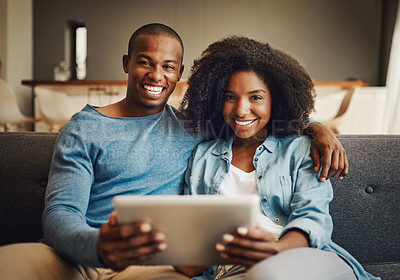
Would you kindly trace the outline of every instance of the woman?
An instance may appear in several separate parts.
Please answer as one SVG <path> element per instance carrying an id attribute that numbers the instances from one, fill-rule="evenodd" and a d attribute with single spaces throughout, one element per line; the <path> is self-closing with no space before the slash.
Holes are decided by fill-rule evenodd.
<path id="1" fill-rule="evenodd" d="M 256 228 L 239 227 L 236 233 L 228 233 L 223 236 L 223 242 L 215 246 L 222 256 L 235 266 L 210 266 L 203 274 L 203 278 L 245 279 L 377 279 L 363 270 L 360 264 L 346 251 L 331 241 L 332 223 L 328 208 L 334 194 L 329 180 L 321 183 L 314 172 L 310 152 L 311 138 L 302 134 L 308 123 L 309 114 L 314 108 L 313 84 L 311 78 L 295 59 L 267 44 L 246 38 L 233 36 L 211 44 L 194 64 L 188 90 L 184 98 L 181 109 L 207 136 L 210 141 L 200 144 L 192 154 L 185 177 L 185 193 L 194 195 L 203 194 L 220 194 L 229 196 L 254 193 L 259 195 L 261 207 Z M 198 274 L 200 268 L 176 267 L 179 271 L 191 276 Z"/>

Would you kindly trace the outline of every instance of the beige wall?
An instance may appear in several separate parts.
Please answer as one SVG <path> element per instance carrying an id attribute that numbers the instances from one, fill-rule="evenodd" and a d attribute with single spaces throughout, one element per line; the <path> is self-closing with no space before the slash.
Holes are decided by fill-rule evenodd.
<path id="1" fill-rule="evenodd" d="M 0 0 L 0 57 L 2 64 L 0 72 L 0 77 L 5 80 L 11 89 L 15 92 L 19 106 L 22 112 L 27 115 L 31 115 L 31 92 L 29 88 L 21 85 L 21 79 L 31 79 L 33 76 L 33 23 L 32 0 Z"/>
<path id="2" fill-rule="evenodd" d="M 239 34 L 266 41 L 296 57 L 316 80 L 341 80 L 349 78 L 362 78 L 372 85 L 378 85 L 382 71 L 380 60 L 382 49 L 382 0 L 376 0 L 240 0 L 151 0 L 147 1 L 105 0 L 59 0 L 0 0 L 0 58 L 3 64 L 0 74 L 16 92 L 21 109 L 26 114 L 31 114 L 30 89 L 19 84 L 22 79 L 53 79 L 53 66 L 64 59 L 64 32 L 67 20 L 75 19 L 86 22 L 88 29 L 88 79 L 126 79 L 121 67 L 121 56 L 125 53 L 129 36 L 137 27 L 150 22 L 160 22 L 170 25 L 180 33 L 185 45 L 185 58 L 186 70 L 183 77 L 187 78 L 193 61 L 209 43 L 228 35 Z M 34 68 L 32 75 L 32 51 Z"/>
<path id="3" fill-rule="evenodd" d="M 0 0 L 0 64 L 1 62 L 0 69 L 0 78 L 5 79 L 6 79 L 5 72 L 5 67 L 7 52 L 7 39 L 6 41 L 7 35 L 7 18 L 6 13 L 7 9 L 6 0 Z"/>
<path id="4" fill-rule="evenodd" d="M 64 58 L 64 31 L 67 20 L 75 19 L 85 21 L 88 29 L 88 79 L 126 79 L 121 67 L 121 57 L 126 51 L 126 45 L 131 34 L 137 27 L 150 22 L 161 22 L 171 26 L 182 36 L 185 46 L 185 58 L 186 70 L 184 76 L 188 77 L 191 64 L 211 42 L 231 34 L 239 34 L 266 41 L 298 58 L 316 80 L 341 80 L 349 78 L 363 78 L 373 85 L 378 83 L 381 27 L 381 1 L 377 0 L 239 0 L 153 0 L 146 1 L 106 0 L 71 0 L 65 1 L 41 0 L 34 2 L 35 43 L 34 62 L 34 77 L 40 79 L 52 79 L 52 68 Z"/>

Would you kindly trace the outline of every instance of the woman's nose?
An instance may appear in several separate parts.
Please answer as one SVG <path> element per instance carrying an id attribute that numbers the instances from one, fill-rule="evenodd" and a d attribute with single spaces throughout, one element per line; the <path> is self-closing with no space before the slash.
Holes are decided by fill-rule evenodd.
<path id="1" fill-rule="evenodd" d="M 247 114 L 249 113 L 250 109 L 250 105 L 248 101 L 244 99 L 240 99 L 236 104 L 236 114 L 241 117 L 243 117 Z"/>

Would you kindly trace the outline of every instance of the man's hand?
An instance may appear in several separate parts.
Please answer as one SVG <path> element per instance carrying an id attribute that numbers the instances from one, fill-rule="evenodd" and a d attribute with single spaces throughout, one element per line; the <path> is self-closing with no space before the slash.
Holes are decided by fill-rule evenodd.
<path id="1" fill-rule="evenodd" d="M 320 178 L 318 179 L 322 182 L 331 177 L 339 175 L 339 178 L 342 179 L 348 174 L 348 161 L 347 157 L 346 152 L 343 147 L 339 141 L 330 129 L 326 126 L 321 124 L 316 123 L 312 123 L 307 127 L 307 132 L 313 139 L 311 150 L 311 155 L 313 160 L 314 166 L 314 172 L 318 172 L 321 168 Z M 322 166 L 321 163 L 321 157 L 322 159 Z"/>
<path id="2" fill-rule="evenodd" d="M 144 261 L 155 257 L 157 253 L 167 250 L 167 245 L 165 235 L 162 231 L 152 230 L 151 225 L 147 222 L 138 222 L 126 224 L 118 224 L 115 211 L 110 214 L 108 223 L 102 225 L 100 229 L 99 248 L 99 255 L 103 262 L 110 268 L 116 271 L 120 271 L 131 265 L 139 264 Z"/>

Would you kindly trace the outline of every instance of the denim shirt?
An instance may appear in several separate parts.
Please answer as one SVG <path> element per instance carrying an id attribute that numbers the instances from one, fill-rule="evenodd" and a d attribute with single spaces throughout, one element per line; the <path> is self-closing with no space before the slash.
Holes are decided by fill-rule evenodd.
<path id="1" fill-rule="evenodd" d="M 258 147 L 253 158 L 253 164 L 255 168 L 261 207 L 264 213 L 275 223 L 284 227 L 281 237 L 292 229 L 300 229 L 309 235 L 310 247 L 337 253 L 352 267 L 358 279 L 378 279 L 364 271 L 361 265 L 348 253 L 342 248 L 332 242 L 331 237 L 333 226 L 332 219 L 329 213 L 329 204 L 333 198 L 333 190 L 329 180 L 322 182 L 318 181 L 318 174 L 313 171 L 313 162 L 310 155 L 311 139 L 305 136 L 298 137 L 294 135 L 282 139 L 270 136 Z M 233 138 L 228 141 L 216 140 L 199 144 L 191 156 L 185 178 L 184 193 L 193 195 L 218 194 L 221 183 L 229 171 L 232 158 L 232 150 Z M 204 272 L 202 277 L 195 279 L 213 279 L 217 272 L 218 266 L 212 266 Z"/>

